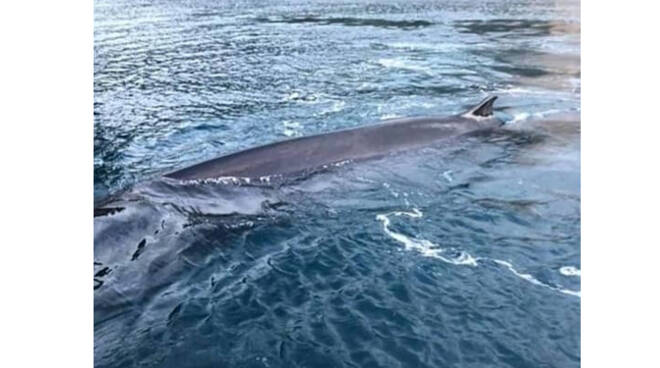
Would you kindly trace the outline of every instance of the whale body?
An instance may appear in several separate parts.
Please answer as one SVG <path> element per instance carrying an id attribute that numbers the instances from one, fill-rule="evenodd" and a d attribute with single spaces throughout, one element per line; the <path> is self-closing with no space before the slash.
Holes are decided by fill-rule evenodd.
<path id="1" fill-rule="evenodd" d="M 492 107 L 497 96 L 490 96 L 465 113 L 447 117 L 424 117 L 391 119 L 381 123 L 281 141 L 233 153 L 194 165 L 165 175 L 165 177 L 181 180 L 198 180 L 228 177 L 260 178 L 281 175 L 293 175 L 320 168 L 326 165 L 348 161 L 359 161 L 417 148 L 435 143 L 441 140 L 499 126 L 503 123 L 494 117 Z"/>

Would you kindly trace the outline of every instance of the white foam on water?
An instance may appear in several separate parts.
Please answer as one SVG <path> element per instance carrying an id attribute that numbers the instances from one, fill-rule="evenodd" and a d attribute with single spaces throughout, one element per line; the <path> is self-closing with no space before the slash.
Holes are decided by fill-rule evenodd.
<path id="1" fill-rule="evenodd" d="M 511 263 L 504 261 L 496 259 L 492 259 L 492 261 L 505 267 L 515 275 L 533 284 L 551 289 L 565 294 L 581 297 L 581 291 L 576 291 L 565 289 L 561 286 L 557 287 L 550 285 L 546 284 L 535 278 L 530 274 L 521 273 L 515 269 Z"/>
<path id="2" fill-rule="evenodd" d="M 319 110 L 318 112 L 313 115 L 317 116 L 321 116 L 336 113 L 341 111 L 345 108 L 346 104 L 346 102 L 342 100 L 330 100 L 328 101 L 332 101 L 332 105 Z"/>
<path id="3" fill-rule="evenodd" d="M 346 104 L 345 101 L 341 100 L 337 101 L 335 101 L 332 106 L 327 112 L 338 112 L 343 110 Z"/>
<path id="4" fill-rule="evenodd" d="M 298 99 L 301 97 L 300 93 L 296 92 L 292 92 L 287 96 L 283 98 L 283 101 L 290 101 Z"/>
<path id="5" fill-rule="evenodd" d="M 559 272 L 563 275 L 568 276 L 572 276 L 581 277 L 581 270 L 576 268 L 577 267 L 569 266 L 564 266 L 559 269 Z"/>
<path id="6" fill-rule="evenodd" d="M 384 232 L 393 239 L 402 244 L 406 250 L 413 250 L 418 252 L 424 256 L 438 259 L 444 262 L 456 265 L 467 265 L 475 267 L 479 265 L 479 261 L 483 260 L 487 260 L 490 258 L 473 257 L 468 252 L 460 251 L 459 257 L 450 258 L 443 255 L 447 250 L 428 240 L 412 238 L 401 233 L 390 230 L 391 221 L 390 216 L 406 216 L 412 218 L 420 218 L 424 215 L 418 208 L 412 208 L 411 212 L 403 211 L 396 211 L 377 215 L 376 219 L 382 222 Z M 489 259 L 497 264 L 503 266 L 515 275 L 520 278 L 535 285 L 545 287 L 559 292 L 564 294 L 581 297 L 581 292 L 565 289 L 561 286 L 553 286 L 542 282 L 530 274 L 522 273 L 516 270 L 513 265 L 509 262 L 497 259 Z M 561 274 L 570 273 L 573 277 L 576 271 L 579 277 L 579 271 L 573 267 L 567 266 L 560 269 Z M 389 188 L 388 183 L 384 183 L 385 187 Z"/>
<path id="7" fill-rule="evenodd" d="M 547 116 L 561 112 L 561 110 L 551 109 L 552 110 L 540 111 L 542 112 L 531 113 L 523 112 L 514 114 L 512 119 L 505 122 L 505 124 L 514 124 L 525 121 L 531 118 L 540 119 L 544 118 Z"/>
<path id="8" fill-rule="evenodd" d="M 415 250 L 425 256 L 439 259 L 447 263 L 458 265 L 462 265 L 477 266 L 477 260 L 467 253 L 461 251 L 459 256 L 454 258 L 450 258 L 440 255 L 446 251 L 437 245 L 425 239 L 419 239 L 411 238 L 403 234 L 395 232 L 390 229 L 391 222 L 389 216 L 405 216 L 413 218 L 420 218 L 423 216 L 422 212 L 413 207 L 412 212 L 398 211 L 385 214 L 376 215 L 376 219 L 382 222 L 385 233 L 395 240 L 404 245 L 406 250 Z"/>
<path id="9" fill-rule="evenodd" d="M 528 94 L 543 95 L 547 93 L 547 91 L 543 90 L 536 89 L 532 89 L 517 87 L 509 87 L 511 88 L 501 89 L 496 92 L 496 93 L 500 94 L 519 95 L 523 94 L 526 95 Z"/>
<path id="10" fill-rule="evenodd" d="M 401 59 L 379 59 L 378 62 L 381 66 L 388 68 L 402 69 L 414 71 L 421 72 L 429 74 L 430 73 L 430 69 L 426 67 L 412 63 L 409 61 Z"/>
<path id="11" fill-rule="evenodd" d="M 283 126 L 283 134 L 287 136 L 287 137 L 300 136 L 302 135 L 302 131 L 301 129 L 302 127 L 300 123 L 295 121 L 284 121 L 282 122 Z"/>
<path id="12" fill-rule="evenodd" d="M 539 95 L 545 97 L 553 96 L 557 99 L 570 101 L 574 96 L 574 92 L 554 90 L 539 88 L 530 87 L 528 88 L 513 86 L 508 86 L 510 87 L 502 88 L 492 92 L 493 94 L 498 95 L 506 95 L 520 97 L 534 95 Z"/>
<path id="13" fill-rule="evenodd" d="M 444 51 L 455 51 L 461 48 L 465 48 L 465 45 L 457 43 L 428 43 L 406 42 L 396 42 L 387 44 L 388 47 L 394 48 L 412 50 L 421 50 Z"/>
<path id="14" fill-rule="evenodd" d="M 504 266 L 509 269 L 512 273 L 519 277 L 536 285 L 543 286 L 547 286 L 551 288 L 553 287 L 543 283 L 537 279 L 532 276 L 531 274 L 527 274 L 521 273 L 516 270 L 515 269 L 511 263 L 504 261 L 496 259 L 493 259 L 493 262 Z"/>
<path id="15" fill-rule="evenodd" d="M 313 104 L 319 103 L 322 96 L 318 94 L 314 93 L 302 93 L 297 91 L 293 91 L 293 92 L 282 98 L 281 101 L 286 102 L 295 101 L 296 103 Z"/>
<path id="16" fill-rule="evenodd" d="M 394 119 L 400 117 L 400 115 L 394 114 L 385 114 L 380 117 L 381 120 L 385 120 Z"/>
<path id="17" fill-rule="evenodd" d="M 514 124 L 527 119 L 530 117 L 530 114 L 525 112 L 520 113 L 514 114 L 514 118 L 506 122 L 506 124 Z"/>
<path id="18" fill-rule="evenodd" d="M 442 173 L 442 174 L 445 179 L 449 182 L 453 182 L 453 178 L 451 176 L 452 171 L 450 170 L 448 170 Z"/>

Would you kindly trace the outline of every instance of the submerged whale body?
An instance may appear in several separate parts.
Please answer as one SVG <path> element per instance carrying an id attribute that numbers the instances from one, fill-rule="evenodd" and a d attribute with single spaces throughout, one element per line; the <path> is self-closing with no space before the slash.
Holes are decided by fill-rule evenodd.
<path id="1" fill-rule="evenodd" d="M 181 180 L 199 180 L 226 177 L 235 177 L 256 178 L 280 175 L 293 175 L 320 168 L 326 165 L 347 161 L 359 161 L 429 145 L 443 139 L 496 127 L 502 124 L 493 114 L 492 106 L 497 96 L 490 96 L 465 113 L 448 117 L 425 117 L 392 119 L 378 124 L 292 139 L 273 143 L 233 153 L 188 167 L 165 175 L 166 177 Z"/>

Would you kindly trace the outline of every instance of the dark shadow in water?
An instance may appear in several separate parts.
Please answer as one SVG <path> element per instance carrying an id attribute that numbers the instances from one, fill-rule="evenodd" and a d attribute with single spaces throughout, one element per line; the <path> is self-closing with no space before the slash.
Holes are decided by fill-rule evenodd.
<path id="1" fill-rule="evenodd" d="M 413 95 L 420 96 L 435 96 L 444 98 L 449 95 L 453 95 L 462 93 L 466 93 L 466 91 L 474 90 L 475 92 L 479 92 L 479 85 L 469 86 L 447 85 L 424 86 L 420 85 L 409 84 L 398 87 L 393 87 L 389 86 L 385 87 L 359 89 L 352 93 L 356 95 L 362 95 L 373 94 L 374 98 L 379 98 L 385 100 L 391 96 L 409 96 Z"/>
<path id="2" fill-rule="evenodd" d="M 569 77 L 579 78 L 580 72 L 580 65 L 579 56 L 568 54 L 557 54 L 525 48 L 505 49 L 493 49 L 483 50 L 474 50 L 469 52 L 475 55 L 490 58 L 496 62 L 490 67 L 496 71 L 506 73 L 516 78 L 519 84 L 525 84 L 545 87 L 560 90 L 565 87 L 559 83 L 563 82 L 567 83 Z"/>
<path id="3" fill-rule="evenodd" d="M 431 26 L 431 22 L 420 20 L 412 20 L 408 21 L 404 20 L 397 21 L 384 19 L 362 18 L 341 17 L 337 18 L 322 18 L 311 16 L 300 17 L 276 19 L 262 18 L 258 18 L 257 21 L 265 23 L 287 23 L 291 24 L 310 23 L 325 25 L 338 24 L 346 26 L 369 26 L 385 28 L 395 28 L 407 30 Z"/>
<path id="4" fill-rule="evenodd" d="M 104 208 L 94 208 L 94 217 L 98 217 L 102 216 L 111 215 L 115 213 L 120 212 L 125 209 L 122 207 L 108 207 Z"/>
<path id="5" fill-rule="evenodd" d="M 138 245 L 136 250 L 133 254 L 131 258 L 131 261 L 133 261 L 137 260 L 140 255 L 144 249 L 144 248 L 146 245 L 146 239 L 142 239 L 140 243 Z"/>
<path id="6" fill-rule="evenodd" d="M 482 35 L 493 33 L 516 33 L 516 35 L 534 36 L 535 37 L 549 35 L 556 24 L 552 22 L 544 20 L 498 19 L 492 19 L 490 20 L 468 20 L 456 21 L 453 25 L 462 33 L 472 33 Z"/>
<path id="7" fill-rule="evenodd" d="M 541 77 L 552 73 L 548 71 L 537 67 L 527 66 L 508 66 L 502 65 L 500 66 L 492 66 L 492 68 L 498 71 L 518 76 L 534 78 L 535 77 Z"/>

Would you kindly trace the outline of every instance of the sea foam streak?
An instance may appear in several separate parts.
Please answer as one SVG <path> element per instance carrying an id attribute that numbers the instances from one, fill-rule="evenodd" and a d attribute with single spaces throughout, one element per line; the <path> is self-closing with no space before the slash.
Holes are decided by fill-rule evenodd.
<path id="1" fill-rule="evenodd" d="M 567 276 L 575 276 L 580 277 L 581 275 L 581 270 L 576 268 L 577 267 L 569 266 L 564 266 L 559 269 L 559 271 L 562 275 Z"/>
<path id="2" fill-rule="evenodd" d="M 581 291 L 576 291 L 565 289 L 560 286 L 556 287 L 551 285 L 546 284 L 533 277 L 532 275 L 528 274 L 521 273 L 516 270 L 511 263 L 505 261 L 493 259 L 493 262 L 504 266 L 517 276 L 527 281 L 536 285 L 543 286 L 562 293 L 579 297 L 581 297 Z"/>
<path id="3" fill-rule="evenodd" d="M 412 218 L 420 218 L 424 215 L 419 209 L 413 208 L 411 212 L 401 211 L 396 211 L 384 214 L 377 214 L 376 219 L 382 222 L 384 232 L 399 243 L 403 244 L 406 250 L 415 250 L 425 256 L 439 259 L 447 263 L 458 265 L 467 265 L 475 267 L 479 265 L 479 261 L 485 261 L 489 260 L 506 268 L 516 276 L 535 285 L 541 286 L 569 295 L 580 297 L 582 292 L 565 289 L 561 286 L 553 286 L 542 282 L 529 274 L 522 273 L 516 270 L 511 263 L 503 260 L 477 257 L 472 257 L 468 252 L 460 251 L 459 257 L 449 258 L 442 255 L 447 250 L 440 247 L 429 240 L 412 238 L 400 233 L 395 232 L 390 229 L 391 222 L 389 216 L 406 216 Z M 560 272 L 565 275 L 578 276 L 580 271 L 568 266 L 560 268 Z"/>
<path id="4" fill-rule="evenodd" d="M 386 234 L 404 245 L 405 249 L 409 250 L 413 249 L 416 250 L 425 256 L 436 258 L 448 263 L 459 265 L 464 265 L 477 266 L 477 261 L 470 254 L 461 251 L 459 256 L 454 258 L 448 258 L 440 255 L 446 251 L 437 245 L 427 240 L 423 239 L 420 240 L 409 237 L 403 234 L 392 231 L 389 227 L 391 223 L 388 216 L 407 216 L 413 218 L 419 218 L 423 216 L 422 212 L 415 208 L 410 212 L 398 211 L 386 214 L 379 214 L 376 218 L 383 223 L 383 227 Z"/>

